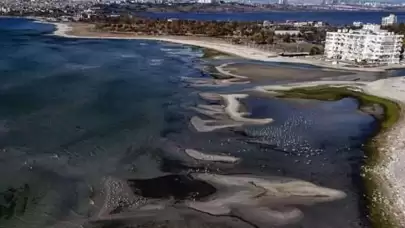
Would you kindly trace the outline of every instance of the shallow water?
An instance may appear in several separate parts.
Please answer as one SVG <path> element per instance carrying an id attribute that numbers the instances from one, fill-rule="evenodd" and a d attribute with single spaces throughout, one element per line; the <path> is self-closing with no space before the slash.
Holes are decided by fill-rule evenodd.
<path id="1" fill-rule="evenodd" d="M 248 110 L 254 118 L 272 117 L 275 121 L 269 125 L 228 129 L 206 133 L 198 133 L 189 125 L 189 119 L 196 113 L 186 108 L 191 105 L 204 103 L 196 93 L 205 89 L 188 87 L 180 77 L 208 77 L 199 70 L 201 52 L 185 46 L 149 41 L 89 40 L 57 38 L 45 34 L 53 28 L 19 19 L 1 19 L 0 28 L 6 32 L 1 34 L 0 78 L 0 191 L 4 199 L 0 199 L 1 205 L 0 226 L 9 227 L 59 227 L 71 227 L 60 221 L 75 221 L 79 218 L 87 218 L 94 207 L 89 203 L 102 189 L 103 180 L 110 176 L 122 179 L 152 178 L 167 173 L 188 172 L 174 161 L 172 165 L 161 158 L 160 154 L 177 147 L 192 148 L 215 153 L 228 153 L 242 158 L 243 162 L 236 167 L 225 172 L 290 177 L 312 182 L 319 185 L 344 191 L 348 196 L 340 201 L 301 207 L 305 217 L 298 223 L 285 226 L 290 227 L 322 228 L 329 227 L 368 227 L 364 209 L 359 171 L 363 156 L 361 145 L 376 125 L 373 118 L 357 111 L 357 102 L 351 98 L 335 102 L 302 102 L 252 97 L 242 100 Z M 160 192 L 145 196 L 166 197 L 165 185 L 175 185 L 172 179 L 154 179 L 139 187 L 149 192 L 155 182 Z M 188 181 L 166 191 L 169 196 L 170 191 L 184 198 L 187 192 L 177 190 L 187 185 Z M 223 92 L 236 88 L 212 88 L 208 90 Z M 253 143 L 252 139 L 266 143 Z"/>

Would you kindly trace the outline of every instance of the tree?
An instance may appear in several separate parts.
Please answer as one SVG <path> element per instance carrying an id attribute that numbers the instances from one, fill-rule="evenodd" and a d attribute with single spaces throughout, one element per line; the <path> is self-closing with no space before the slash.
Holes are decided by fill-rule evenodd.
<path id="1" fill-rule="evenodd" d="M 283 42 L 288 43 L 292 42 L 291 41 L 291 37 L 290 34 L 287 34 L 283 35 Z"/>
<path id="2" fill-rule="evenodd" d="M 273 36 L 268 36 L 266 39 L 266 43 L 269 44 L 273 44 L 274 43 L 274 39 Z"/>
<path id="3" fill-rule="evenodd" d="M 265 43 L 265 38 L 262 33 L 258 32 L 260 33 L 256 33 L 250 38 L 257 44 L 261 44 Z"/>
<path id="4" fill-rule="evenodd" d="M 319 47 L 313 46 L 310 50 L 310 55 L 317 55 L 322 54 L 322 52 Z"/>
<path id="5" fill-rule="evenodd" d="M 233 38 L 232 39 L 232 43 L 237 44 L 241 44 L 242 42 L 240 38 L 235 37 Z"/>

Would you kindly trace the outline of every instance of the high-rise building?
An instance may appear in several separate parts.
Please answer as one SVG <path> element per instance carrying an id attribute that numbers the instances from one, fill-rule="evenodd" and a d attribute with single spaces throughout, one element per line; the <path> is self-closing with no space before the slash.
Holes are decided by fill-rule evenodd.
<path id="1" fill-rule="evenodd" d="M 287 0 L 278 0 L 278 4 L 283 5 L 287 5 L 288 4 Z"/>
<path id="2" fill-rule="evenodd" d="M 325 58 L 350 62 L 364 62 L 376 64 L 394 64 L 399 63 L 400 57 L 400 52 L 402 45 L 403 35 L 398 35 L 381 29 L 380 25 L 370 24 L 365 24 L 362 29 L 355 30 L 341 29 L 336 32 L 327 32 L 325 46 Z"/>
<path id="3" fill-rule="evenodd" d="M 397 23 L 397 16 L 393 14 L 388 15 L 390 16 L 384 17 L 382 18 L 381 25 L 384 26 L 389 26 Z"/>
<path id="4" fill-rule="evenodd" d="M 212 4 L 213 2 L 213 0 L 197 0 L 197 3 L 202 4 Z"/>
<path id="5" fill-rule="evenodd" d="M 340 1 L 338 0 L 322 0 L 321 4 L 324 5 L 335 5 L 340 3 Z"/>

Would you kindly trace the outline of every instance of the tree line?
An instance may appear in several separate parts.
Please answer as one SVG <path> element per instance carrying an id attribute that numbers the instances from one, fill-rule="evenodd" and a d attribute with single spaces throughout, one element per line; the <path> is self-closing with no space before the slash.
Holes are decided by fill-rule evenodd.
<path id="1" fill-rule="evenodd" d="M 325 28 L 316 28 L 311 26 L 305 27 L 301 27 L 298 35 L 286 33 L 284 34 L 276 34 L 275 30 L 297 30 L 293 26 L 283 25 L 278 25 L 266 26 L 260 21 L 249 22 L 239 21 L 209 21 L 189 20 L 167 19 L 153 19 L 149 18 L 125 16 L 109 17 L 101 15 L 100 17 L 88 19 L 88 21 L 92 22 L 96 25 L 95 28 L 100 31 L 134 33 L 141 35 L 152 35 L 188 36 L 197 36 L 219 38 L 227 39 L 236 44 L 245 44 L 270 45 L 280 43 L 292 43 L 305 42 L 316 45 L 321 45 L 327 33 Z M 315 53 L 319 53 L 318 48 Z"/>

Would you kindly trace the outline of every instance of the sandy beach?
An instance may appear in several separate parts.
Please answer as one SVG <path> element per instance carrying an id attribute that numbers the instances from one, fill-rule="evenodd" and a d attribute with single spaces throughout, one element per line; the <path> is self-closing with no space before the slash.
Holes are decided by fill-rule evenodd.
<path id="1" fill-rule="evenodd" d="M 381 132 L 377 138 L 379 147 L 379 152 L 384 155 L 384 160 L 368 171 L 372 173 L 374 179 L 378 179 L 381 195 L 375 197 L 375 201 L 381 201 L 387 209 L 389 214 L 393 216 L 399 227 L 405 227 L 405 120 L 403 110 L 405 110 L 405 77 L 396 77 L 370 82 L 328 81 L 324 81 L 271 86 L 267 86 L 257 87 L 256 90 L 261 92 L 283 90 L 287 90 L 293 88 L 323 85 L 336 86 L 349 86 L 352 88 L 356 88 L 364 93 L 389 99 L 398 103 L 401 107 L 401 117 L 397 124 L 390 131 Z M 298 58 L 278 57 L 275 53 L 271 53 L 243 46 L 235 45 L 219 41 L 201 39 L 180 37 L 157 37 L 139 36 L 127 34 L 104 33 L 94 32 L 88 29 L 90 25 L 56 23 L 57 29 L 54 34 L 58 36 L 74 38 L 133 39 L 154 40 L 184 44 L 214 49 L 218 51 L 242 57 L 248 59 L 269 62 L 281 62 L 290 63 L 307 64 L 343 70 L 354 70 L 361 71 L 380 72 L 392 68 L 404 67 L 401 65 L 367 68 L 358 68 L 338 65 L 311 58 Z M 235 101 L 236 97 L 228 97 L 228 108 L 232 108 L 230 113 L 234 114 L 237 109 Z M 245 120 L 241 115 L 231 116 L 234 118 Z"/>
<path id="2" fill-rule="evenodd" d="M 363 68 L 340 64 L 334 64 L 330 62 L 315 58 L 311 56 L 305 57 L 286 57 L 278 56 L 278 54 L 261 50 L 246 46 L 232 44 L 221 40 L 204 37 L 197 37 L 173 36 L 144 36 L 131 33 L 123 33 L 101 32 L 93 30 L 93 25 L 89 24 L 75 23 L 51 23 L 56 26 L 56 30 L 53 35 L 64 37 L 74 38 L 103 39 L 127 39 L 152 40 L 176 43 L 195 46 L 217 50 L 217 51 L 233 55 L 248 59 L 267 62 L 291 63 L 300 64 L 305 64 L 334 69 L 371 72 L 383 72 L 388 69 L 405 68 L 405 65 L 400 64 L 377 67 L 373 67 Z"/>

